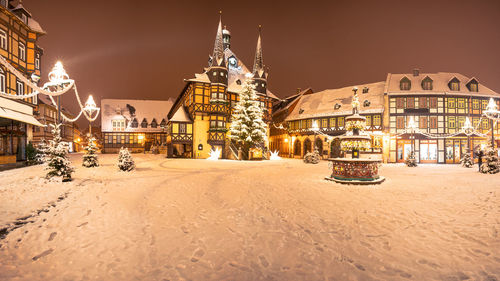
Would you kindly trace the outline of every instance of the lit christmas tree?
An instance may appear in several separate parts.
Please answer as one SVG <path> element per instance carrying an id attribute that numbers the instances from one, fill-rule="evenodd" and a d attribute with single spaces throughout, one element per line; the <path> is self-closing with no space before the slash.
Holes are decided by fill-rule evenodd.
<path id="1" fill-rule="evenodd" d="M 263 109 L 260 105 L 255 89 L 255 86 L 250 79 L 246 79 L 242 86 L 243 86 L 243 91 L 239 96 L 240 99 L 234 108 L 234 112 L 232 116 L 232 121 L 230 129 L 231 137 L 234 140 L 246 150 L 247 152 L 250 148 L 259 147 L 261 143 L 265 141 L 267 137 L 267 130 L 265 122 L 263 120 L 264 113 Z"/>
<path id="2" fill-rule="evenodd" d="M 118 161 L 118 166 L 121 171 L 131 171 L 135 168 L 135 164 L 133 159 L 130 153 L 127 148 L 122 147 L 119 152 Z"/>
<path id="3" fill-rule="evenodd" d="M 486 149 L 483 158 L 483 162 L 479 170 L 483 173 L 495 174 L 499 172 L 500 172 L 500 165 L 497 152 L 490 144 Z"/>
<path id="4" fill-rule="evenodd" d="M 472 159 L 471 155 L 469 151 L 467 151 L 463 156 L 461 160 L 460 161 L 463 167 L 470 168 L 472 168 L 474 164 L 473 160 Z"/>
<path id="5" fill-rule="evenodd" d="M 92 167 L 98 167 L 99 165 L 97 152 L 97 148 L 95 144 L 95 138 L 91 137 L 90 139 L 89 137 L 88 145 L 84 148 L 85 150 L 85 154 L 83 155 L 83 159 L 82 166 L 89 168 Z"/>
<path id="6" fill-rule="evenodd" d="M 69 148 L 67 143 L 62 141 L 60 134 L 60 126 L 63 124 L 58 124 L 52 128 L 53 139 L 50 142 L 47 151 L 47 165 L 46 169 L 48 172 L 45 178 L 50 179 L 56 177 L 62 178 L 62 181 L 71 181 L 71 175 L 74 171 L 74 169 L 71 165 L 71 162 L 68 160 L 67 155 Z"/>
<path id="7" fill-rule="evenodd" d="M 34 160 L 35 164 L 43 164 L 46 162 L 46 158 L 48 153 L 48 145 L 44 138 L 42 139 L 36 148 L 36 153 L 35 158 Z"/>
<path id="8" fill-rule="evenodd" d="M 405 161 L 405 164 L 409 167 L 415 167 L 417 166 L 417 162 L 415 156 L 415 152 L 413 151 L 412 150 Z"/>

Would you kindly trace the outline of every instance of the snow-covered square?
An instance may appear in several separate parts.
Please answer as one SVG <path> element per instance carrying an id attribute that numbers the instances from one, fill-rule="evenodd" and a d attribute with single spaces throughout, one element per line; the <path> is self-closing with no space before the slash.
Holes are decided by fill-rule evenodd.
<path id="1" fill-rule="evenodd" d="M 338 184 L 323 179 L 331 173 L 325 160 L 314 166 L 295 159 L 283 159 L 276 161 L 218 161 L 183 159 L 166 159 L 164 155 L 132 154 L 137 168 L 130 172 L 118 171 L 116 154 L 99 155 L 99 168 L 82 168 L 82 154 L 70 155 L 75 171 L 72 182 L 63 183 L 46 181 L 42 165 L 0 172 L 0 280 L 496 280 L 500 279 L 500 198 L 498 193 L 500 174 L 491 175 L 478 173 L 477 166 L 470 169 L 455 165 L 421 165 L 411 169 L 401 164 L 386 164 L 381 167 L 380 174 L 388 179 L 380 185 L 359 186 Z"/>

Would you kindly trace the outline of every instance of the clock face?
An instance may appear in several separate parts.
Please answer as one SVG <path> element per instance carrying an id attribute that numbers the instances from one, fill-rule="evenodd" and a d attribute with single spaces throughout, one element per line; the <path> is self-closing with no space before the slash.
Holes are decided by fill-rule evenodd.
<path id="1" fill-rule="evenodd" d="M 230 66 L 235 67 L 237 66 L 237 59 L 235 57 L 231 57 L 230 56 L 229 61 Z"/>

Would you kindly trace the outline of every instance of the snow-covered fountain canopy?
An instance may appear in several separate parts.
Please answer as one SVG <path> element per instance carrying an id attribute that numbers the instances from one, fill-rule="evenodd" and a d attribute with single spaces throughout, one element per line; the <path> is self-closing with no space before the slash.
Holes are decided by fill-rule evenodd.
<path id="1" fill-rule="evenodd" d="M 330 177 L 326 177 L 326 179 L 345 184 L 372 184 L 384 182 L 385 178 L 378 175 L 378 167 L 381 160 L 367 159 L 360 159 L 359 151 L 367 150 L 371 148 L 371 137 L 363 132 L 366 126 L 366 117 L 359 115 L 359 99 L 357 95 L 357 90 L 356 86 L 353 90 L 354 94 L 352 101 L 353 115 L 346 117 L 346 134 L 340 137 L 340 143 L 341 149 L 345 152 L 352 151 L 352 158 L 329 158 L 330 166 L 332 169 L 332 173 Z"/>

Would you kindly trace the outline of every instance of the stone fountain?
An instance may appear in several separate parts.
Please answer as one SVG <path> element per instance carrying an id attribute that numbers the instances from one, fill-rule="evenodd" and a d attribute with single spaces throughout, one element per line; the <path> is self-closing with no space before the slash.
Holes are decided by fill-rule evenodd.
<path id="1" fill-rule="evenodd" d="M 346 134 L 340 137 L 340 141 L 341 151 L 352 151 L 352 158 L 328 158 L 329 166 L 332 170 L 331 176 L 325 178 L 343 184 L 378 184 L 384 181 L 384 177 L 378 175 L 378 170 L 381 160 L 373 159 L 360 159 L 360 151 L 371 149 L 371 139 L 369 135 L 363 134 L 366 124 L 366 117 L 359 115 L 359 108 L 360 104 L 357 92 L 357 88 L 353 88 L 354 94 L 352 101 L 353 115 L 346 117 Z"/>

